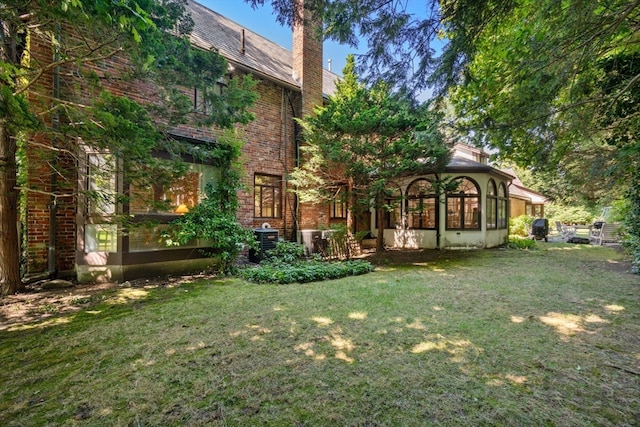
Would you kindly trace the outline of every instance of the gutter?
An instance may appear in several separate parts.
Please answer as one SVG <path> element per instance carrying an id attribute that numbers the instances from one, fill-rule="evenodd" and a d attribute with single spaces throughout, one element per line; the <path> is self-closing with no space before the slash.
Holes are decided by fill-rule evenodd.
<path id="1" fill-rule="evenodd" d="M 225 58 L 235 69 L 238 69 L 248 73 L 253 74 L 261 78 L 272 82 L 282 86 L 288 89 L 298 91 L 296 92 L 301 92 L 301 88 L 298 86 L 287 81 L 276 78 L 258 70 L 254 68 L 230 60 Z"/>

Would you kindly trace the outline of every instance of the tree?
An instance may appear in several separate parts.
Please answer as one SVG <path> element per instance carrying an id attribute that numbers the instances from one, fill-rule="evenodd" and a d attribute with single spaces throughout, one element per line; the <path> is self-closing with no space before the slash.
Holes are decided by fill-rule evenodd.
<path id="1" fill-rule="evenodd" d="M 565 203 L 581 203 L 593 208 L 629 194 L 629 200 L 634 200 L 632 188 L 637 185 L 636 173 L 640 159 L 640 144 L 637 137 L 640 123 L 640 55 L 639 34 L 640 2 L 609 0 L 600 2 L 570 2 L 566 3 L 523 1 L 489 29 L 476 35 L 475 56 L 466 69 L 464 81 L 452 91 L 452 101 L 456 107 L 460 133 L 480 144 L 497 149 L 502 157 L 509 158 L 521 165 L 532 168 L 547 179 L 545 193 Z M 631 241 L 638 242 L 637 228 L 630 226 Z"/>
<path id="2" fill-rule="evenodd" d="M 444 169 L 449 159 L 449 151 L 438 128 L 440 116 L 425 108 L 415 108 L 409 100 L 391 92 L 389 87 L 381 82 L 370 88 L 359 82 L 355 69 L 355 58 L 351 54 L 343 71 L 343 80 L 336 82 L 336 93 L 330 97 L 328 105 L 316 108 L 315 115 L 302 120 L 306 145 L 302 149 L 306 157 L 304 163 L 294 174 L 293 182 L 298 185 L 302 201 L 308 200 L 316 202 L 329 200 L 334 196 L 340 183 L 347 181 L 347 192 L 353 199 L 346 225 L 350 230 L 355 199 L 364 202 L 367 209 L 371 206 L 376 210 L 378 227 L 377 250 L 383 250 L 384 211 L 393 180 L 406 174 L 437 172 Z"/>
<path id="3" fill-rule="evenodd" d="M 176 159 L 189 148 L 166 137 L 165 127 L 187 122 L 193 110 L 192 102 L 179 86 L 207 88 L 227 72 L 227 64 L 218 54 L 191 48 L 188 37 L 194 23 L 185 12 L 186 0 L 86 1 L 80 0 L 40 1 L 10 0 L 0 4 L 0 170 L 0 294 L 14 293 L 22 289 L 17 227 L 20 190 L 37 191 L 32 188 L 18 188 L 18 179 L 27 167 L 28 159 L 38 155 L 48 160 L 57 181 L 50 193 L 53 203 L 60 198 L 76 198 L 77 192 L 72 173 L 77 147 L 73 146 L 79 137 L 86 146 L 111 152 L 121 160 L 128 178 L 149 182 L 154 175 L 153 171 L 167 166 L 151 157 L 152 150 L 164 150 Z M 205 102 L 215 107 L 217 114 L 201 116 L 201 126 L 229 127 L 238 122 L 245 123 L 253 118 L 246 108 L 255 100 L 251 78 L 230 81 L 225 95 L 206 93 Z M 163 103 L 140 103 L 126 97 L 105 93 L 102 82 L 107 79 L 154 82 Z M 116 56 L 126 58 L 129 65 L 121 70 L 95 73 L 101 62 Z M 53 60 L 41 61 L 30 49 L 37 43 L 51 44 Z M 39 87 L 50 74 L 54 76 L 54 93 L 44 98 Z M 35 131 L 54 142 L 49 146 L 37 143 L 32 137 Z M 178 165 L 170 170 L 173 177 L 185 170 Z M 65 86 L 57 82 L 67 77 L 72 83 Z"/>

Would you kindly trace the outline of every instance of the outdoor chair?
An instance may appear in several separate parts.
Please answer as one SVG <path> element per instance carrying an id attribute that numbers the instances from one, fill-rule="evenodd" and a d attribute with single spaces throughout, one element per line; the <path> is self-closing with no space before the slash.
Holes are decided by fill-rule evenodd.
<path id="1" fill-rule="evenodd" d="M 621 236 L 619 231 L 620 227 L 620 223 L 603 223 L 599 230 L 595 230 L 591 237 L 593 240 L 595 245 L 603 245 L 607 243 L 613 243 L 613 244 L 621 242 Z"/>
<path id="2" fill-rule="evenodd" d="M 556 229 L 563 239 L 567 239 L 574 236 L 575 232 L 569 227 L 559 221 L 556 221 Z"/>

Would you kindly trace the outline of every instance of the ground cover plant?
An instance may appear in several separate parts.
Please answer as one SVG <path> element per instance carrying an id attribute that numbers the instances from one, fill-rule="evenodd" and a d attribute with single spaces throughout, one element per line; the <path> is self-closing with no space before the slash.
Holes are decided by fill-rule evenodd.
<path id="1" fill-rule="evenodd" d="M 429 425 L 554 425 L 558 426 L 635 425 L 640 417 L 640 285 L 638 276 L 629 273 L 630 265 L 625 254 L 608 247 L 537 242 L 537 250 L 434 251 L 390 252 L 370 258 L 377 267 L 373 273 L 328 281 L 285 286 L 252 284 L 235 278 L 195 280 L 184 284 L 133 283 L 131 287 L 112 287 L 91 295 L 76 294 L 68 311 L 35 308 L 30 321 L 8 320 L 8 313 L 20 311 L 15 299 L 2 299 L 0 334 L 0 424 L 7 426 L 42 425 L 225 425 L 229 426 L 274 425 L 424 426 Z"/>
<path id="2" fill-rule="evenodd" d="M 309 257 L 305 257 L 303 245 L 291 242 L 278 242 L 275 248 L 265 251 L 265 258 L 256 266 L 249 266 L 239 271 L 239 276 L 253 283 L 272 283 L 279 284 L 302 283 L 334 279 L 368 273 L 373 270 L 373 266 L 367 261 L 362 259 L 334 261 L 323 260 L 319 254 L 314 254 Z"/>

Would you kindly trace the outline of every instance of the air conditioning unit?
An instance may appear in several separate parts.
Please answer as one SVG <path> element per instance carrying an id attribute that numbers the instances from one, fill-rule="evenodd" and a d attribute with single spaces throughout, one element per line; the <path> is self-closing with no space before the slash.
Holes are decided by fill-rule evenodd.
<path id="1" fill-rule="evenodd" d="M 270 228 L 257 228 L 253 230 L 258 242 L 258 250 L 251 249 L 249 252 L 249 259 L 251 262 L 258 263 L 263 259 L 266 251 L 275 248 L 277 243 L 279 239 L 279 235 L 278 230 Z"/>

